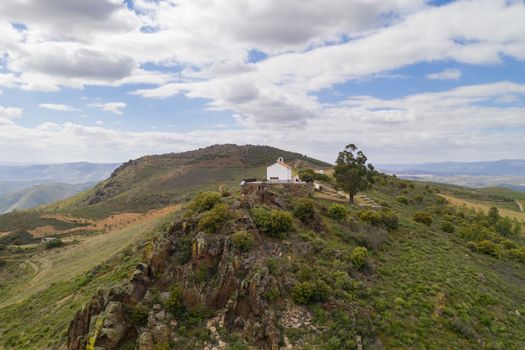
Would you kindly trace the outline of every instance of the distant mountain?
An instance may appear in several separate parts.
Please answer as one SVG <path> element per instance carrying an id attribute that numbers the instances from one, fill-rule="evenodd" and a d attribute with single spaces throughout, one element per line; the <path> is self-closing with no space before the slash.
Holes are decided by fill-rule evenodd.
<path id="1" fill-rule="evenodd" d="M 94 185 L 94 183 L 87 183 L 74 185 L 61 183 L 48 183 L 15 192 L 7 193 L 0 196 L 0 213 L 6 213 L 11 211 L 28 209 L 70 197 Z"/>
<path id="2" fill-rule="evenodd" d="M 0 181 L 0 198 L 2 198 L 2 195 L 6 193 L 15 192 L 30 188 L 37 185 L 42 183 L 39 181 Z"/>
<path id="3" fill-rule="evenodd" d="M 72 184 L 91 182 L 97 182 L 108 177 L 120 164 L 116 163 L 101 164 L 95 163 L 77 162 L 79 163 L 48 164 L 26 165 L 6 165 L 0 166 L 0 182 L 30 182 L 37 183 L 56 182 Z"/>
<path id="4" fill-rule="evenodd" d="M 414 164 L 387 164 L 377 165 L 377 168 L 386 172 L 398 174 L 407 174 L 416 175 L 421 174 L 444 175 L 459 175 L 482 176 L 525 176 L 525 160 L 516 160 L 481 161 L 477 162 L 442 162 Z"/>
<path id="5" fill-rule="evenodd" d="M 475 188 L 491 186 L 495 186 L 513 189 L 519 191 L 525 191 L 525 160 L 499 160 L 497 161 L 463 162 L 448 162 L 432 163 L 410 164 L 389 164 L 377 165 L 378 169 L 390 174 L 395 174 L 403 178 L 408 179 L 422 181 L 453 184 Z"/>

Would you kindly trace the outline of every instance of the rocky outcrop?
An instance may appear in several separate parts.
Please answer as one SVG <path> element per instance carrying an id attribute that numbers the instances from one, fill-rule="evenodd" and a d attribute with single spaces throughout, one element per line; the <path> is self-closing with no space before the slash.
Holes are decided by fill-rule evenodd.
<path id="1" fill-rule="evenodd" d="M 282 256 L 282 249 L 290 249 L 284 241 L 278 244 L 263 241 L 253 226 L 250 219 L 241 208 L 232 229 L 251 230 L 261 244 L 250 252 L 242 252 L 236 249 L 229 234 L 212 234 L 197 231 L 191 219 L 176 221 L 166 233 L 162 234 L 145 250 L 150 251 L 145 263 L 138 264 L 129 281 L 111 290 L 99 292 L 83 309 L 76 314 L 69 327 L 66 348 L 70 350 L 83 349 L 109 350 L 132 344 L 136 350 L 149 350 L 177 343 L 181 338 L 180 328 L 187 320 L 187 315 L 196 312 L 207 315 L 201 326 L 208 329 L 210 339 L 200 347 L 209 350 L 228 349 L 228 341 L 220 336 L 225 332 L 235 334 L 258 349 L 277 350 L 284 339 L 282 329 L 289 326 L 310 327 L 309 318 L 303 317 L 306 321 L 298 325 L 293 319 L 304 315 L 296 312 L 288 318 L 293 320 L 283 324 L 273 305 L 274 300 L 268 295 L 276 295 L 275 291 L 284 290 L 291 287 L 286 278 L 279 280 L 269 272 L 266 261 L 269 256 Z M 178 314 L 173 307 L 173 298 L 181 298 L 186 314 Z M 174 295 L 173 286 L 180 286 L 181 295 Z M 298 250 L 308 252 L 310 246 L 299 246 Z M 237 202 L 231 208 L 240 208 Z M 184 253 L 185 248 L 189 254 Z"/>

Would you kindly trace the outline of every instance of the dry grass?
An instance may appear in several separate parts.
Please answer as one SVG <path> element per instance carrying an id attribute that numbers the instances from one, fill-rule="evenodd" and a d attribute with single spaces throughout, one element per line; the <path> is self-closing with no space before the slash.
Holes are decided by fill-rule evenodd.
<path id="1" fill-rule="evenodd" d="M 87 272 L 107 259 L 121 251 L 128 246 L 142 239 L 148 233 L 152 232 L 162 221 L 167 215 L 177 210 L 180 206 L 171 206 L 162 209 L 153 211 L 147 214 L 128 214 L 115 215 L 112 221 L 102 220 L 104 225 L 110 222 L 114 225 L 107 233 L 88 237 L 77 237 L 82 240 L 76 244 L 53 250 L 45 250 L 32 257 L 30 261 L 36 273 L 29 283 L 17 286 L 10 290 L 9 296 L 2 301 L 0 307 L 4 307 L 21 301 L 57 282 L 68 280 Z M 96 222 L 93 227 L 100 227 L 101 222 Z"/>
<path id="2" fill-rule="evenodd" d="M 483 204 L 458 198 L 448 195 L 440 194 L 440 196 L 448 201 L 451 205 L 460 206 L 464 205 L 469 208 L 472 208 L 477 210 L 481 210 L 486 213 L 490 210 L 490 206 Z M 503 208 L 497 208 L 501 216 L 505 216 L 513 219 L 525 222 L 525 213 L 519 213 L 519 212 Z"/>

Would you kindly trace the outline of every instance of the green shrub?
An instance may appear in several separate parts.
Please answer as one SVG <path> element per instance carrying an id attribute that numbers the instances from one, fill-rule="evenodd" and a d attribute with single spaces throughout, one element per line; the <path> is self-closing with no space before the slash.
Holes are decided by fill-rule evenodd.
<path id="1" fill-rule="evenodd" d="M 387 209 L 383 209 L 380 214 L 384 227 L 385 225 L 387 229 L 397 229 L 399 225 L 398 218 L 391 210 Z"/>
<path id="2" fill-rule="evenodd" d="M 51 240 L 46 242 L 45 245 L 45 249 L 51 249 L 60 247 L 64 245 L 62 240 L 57 238 Z"/>
<path id="3" fill-rule="evenodd" d="M 492 242 L 488 240 L 483 240 L 477 243 L 477 250 L 485 254 L 491 255 L 492 256 L 499 257 L 501 254 L 502 249 L 501 245 Z"/>
<path id="4" fill-rule="evenodd" d="M 242 252 L 246 252 L 251 250 L 254 246 L 255 242 L 254 238 L 252 234 L 248 232 L 243 230 L 244 231 L 239 231 L 235 233 L 231 236 L 232 242 L 235 248 Z"/>
<path id="5" fill-rule="evenodd" d="M 329 209 L 328 212 L 328 216 L 333 219 L 336 220 L 342 220 L 346 218 L 347 212 L 345 206 L 344 206 L 340 204 L 332 204 Z"/>
<path id="6" fill-rule="evenodd" d="M 366 210 L 359 213 L 359 219 L 362 221 L 375 226 L 383 226 L 389 229 L 398 229 L 398 217 L 389 209 L 383 209 L 382 211 Z"/>
<path id="7" fill-rule="evenodd" d="M 177 284 L 171 287 L 170 296 L 166 304 L 167 310 L 172 313 L 175 317 L 179 317 L 183 316 L 186 312 L 186 307 L 184 303 L 183 294 L 183 287 Z"/>
<path id="8" fill-rule="evenodd" d="M 455 230 L 455 228 L 451 221 L 443 221 L 441 225 L 441 228 L 444 232 L 449 233 L 453 233 Z"/>
<path id="9" fill-rule="evenodd" d="M 298 175 L 301 181 L 308 182 L 310 183 L 314 181 L 315 177 L 315 172 L 311 169 L 301 169 L 298 171 Z"/>
<path id="10" fill-rule="evenodd" d="M 522 247 L 518 249 L 510 249 L 507 253 L 508 257 L 512 259 L 525 263 L 525 247 Z"/>
<path id="11" fill-rule="evenodd" d="M 359 219 L 364 222 L 377 226 L 381 225 L 382 223 L 382 219 L 380 213 L 376 211 L 370 210 L 366 210 L 359 213 Z"/>
<path id="12" fill-rule="evenodd" d="M 470 241 L 469 240 L 466 244 L 466 247 L 473 251 L 477 251 L 477 246 L 476 242 Z"/>
<path id="13" fill-rule="evenodd" d="M 351 252 L 350 256 L 350 260 L 352 264 L 356 269 L 360 269 L 365 266 L 366 262 L 366 258 L 368 254 L 368 250 L 364 247 L 357 247 Z"/>
<path id="14" fill-rule="evenodd" d="M 224 225 L 231 215 L 229 208 L 227 204 L 222 203 L 218 204 L 202 216 L 198 223 L 198 229 L 208 232 L 217 232 L 221 230 Z"/>
<path id="15" fill-rule="evenodd" d="M 128 318 L 133 326 L 138 327 L 142 327 L 146 325 L 148 321 L 148 310 L 145 306 L 138 304 L 136 305 L 129 306 L 128 313 Z"/>
<path id="16" fill-rule="evenodd" d="M 413 217 L 413 220 L 416 222 L 421 223 L 425 225 L 429 226 L 432 224 L 433 220 L 431 215 L 427 213 L 423 212 L 416 212 Z"/>
<path id="17" fill-rule="evenodd" d="M 495 227 L 497 233 L 504 236 L 508 236 L 512 234 L 513 232 L 513 223 L 511 219 L 507 217 L 498 220 Z"/>
<path id="18" fill-rule="evenodd" d="M 220 193 L 216 192 L 201 192 L 195 196 L 193 200 L 190 205 L 190 208 L 197 212 L 201 212 L 209 210 L 215 206 L 216 204 L 220 202 L 222 197 Z"/>
<path id="19" fill-rule="evenodd" d="M 294 216 L 304 222 L 307 222 L 313 219 L 315 214 L 314 204 L 312 200 L 306 199 L 300 199 L 294 204 L 293 211 Z"/>
<path id="20" fill-rule="evenodd" d="M 397 198 L 396 196 L 396 201 L 403 204 L 408 205 L 408 201 L 409 202 L 407 197 L 403 196 L 398 196 Z"/>
<path id="21" fill-rule="evenodd" d="M 316 302 L 322 302 L 327 300 L 330 293 L 330 287 L 322 280 L 315 281 L 307 281 L 294 285 L 291 292 L 293 300 L 298 304 L 302 304 L 304 305 Z"/>
<path id="22" fill-rule="evenodd" d="M 251 215 L 253 220 L 258 229 L 262 231 L 267 233 L 272 236 L 279 236 L 292 228 L 292 216 L 287 212 L 280 210 L 269 210 L 265 208 L 261 207 L 257 207 L 251 210 Z"/>
<path id="23" fill-rule="evenodd" d="M 414 197 L 414 201 L 418 203 L 422 203 L 424 199 L 422 195 L 417 195 L 415 196 Z"/>

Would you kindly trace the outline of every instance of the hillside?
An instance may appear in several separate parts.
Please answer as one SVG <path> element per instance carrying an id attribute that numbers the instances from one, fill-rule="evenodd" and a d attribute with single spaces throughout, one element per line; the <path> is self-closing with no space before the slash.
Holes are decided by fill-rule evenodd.
<path id="1" fill-rule="evenodd" d="M 304 198 L 302 192 L 269 187 L 264 193 L 249 192 L 240 195 L 239 180 L 246 176 L 263 176 L 265 167 L 280 156 L 295 167 L 327 167 L 325 163 L 270 147 L 222 145 L 185 153 L 143 157 L 123 165 L 94 189 L 38 210 L 0 215 L 0 349 L 7 349 L 201 349 L 358 349 L 402 349 L 485 348 L 517 349 L 525 347 L 525 289 L 525 233 L 517 221 L 505 218 L 510 203 L 517 198 L 513 191 L 489 189 L 481 193 L 456 186 L 417 183 L 379 174 L 373 187 L 358 198 L 359 205 L 347 205 L 345 198 L 318 192 Z M 485 212 L 471 210 L 469 206 L 455 206 L 455 199 L 484 207 Z M 60 246 L 39 243 L 42 237 L 59 237 Z M 499 213 L 490 210 L 491 205 L 500 208 Z"/>
<path id="2" fill-rule="evenodd" d="M 486 233 L 476 238 L 475 227 L 477 220 L 492 220 L 478 213 L 451 207 L 432 188 L 384 177 L 376 188 L 366 194 L 384 207 L 378 210 L 338 204 L 321 199 L 297 197 L 288 191 L 276 188 L 241 197 L 207 193 L 197 196 L 155 240 L 152 247 L 127 282 L 94 296 L 88 306 L 77 313 L 68 330 L 67 349 L 78 349 L 93 346 L 103 349 L 129 348 L 234 349 L 353 349 L 361 347 L 373 349 L 459 348 L 464 349 L 492 348 L 517 349 L 525 346 L 525 329 L 522 317 L 525 299 L 523 266 L 525 259 L 523 233 Z M 496 223 L 505 219 L 497 216 Z M 397 200 L 402 195 L 408 200 Z"/>
<path id="3" fill-rule="evenodd" d="M 243 178 L 265 178 L 266 167 L 276 161 L 277 157 L 282 157 L 292 165 L 325 168 L 331 165 L 297 153 L 290 152 L 267 146 L 241 145 L 226 144 L 186 152 L 147 156 L 125 163 L 115 170 L 107 180 L 102 182 L 92 190 L 68 201 L 49 206 L 46 210 L 63 212 L 78 216 L 96 218 L 107 216 L 113 213 L 130 211 L 137 212 L 158 208 L 179 202 L 189 195 L 208 189 L 215 189 L 221 184 L 227 187 L 236 187 Z"/>
<path id="4" fill-rule="evenodd" d="M 49 183 L 45 184 L 39 185 L 15 192 L 0 194 L 0 213 L 7 213 L 16 210 L 22 210 L 32 208 L 67 198 L 72 196 L 92 186 L 92 183 L 80 184 L 74 185 L 59 183 Z"/>

